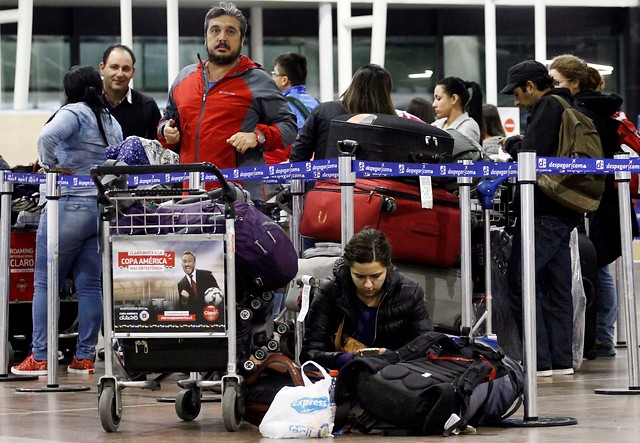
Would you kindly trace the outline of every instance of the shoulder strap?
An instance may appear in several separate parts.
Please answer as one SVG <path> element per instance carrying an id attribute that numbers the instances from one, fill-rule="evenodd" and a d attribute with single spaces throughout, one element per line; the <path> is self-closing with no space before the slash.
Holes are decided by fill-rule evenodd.
<path id="1" fill-rule="evenodd" d="M 298 109 L 305 119 L 309 117 L 310 113 L 310 112 L 306 106 L 298 99 L 292 96 L 285 96 L 286 99 L 291 103 Z"/>
<path id="2" fill-rule="evenodd" d="M 335 350 L 338 351 L 342 351 L 342 342 L 343 330 L 346 318 L 346 314 L 345 314 L 338 328 L 335 336 L 334 341 Z"/>
<path id="3" fill-rule="evenodd" d="M 570 109 L 572 108 L 565 99 L 557 95 L 553 94 L 551 95 L 556 98 L 560 103 L 563 107 L 565 109 Z"/>

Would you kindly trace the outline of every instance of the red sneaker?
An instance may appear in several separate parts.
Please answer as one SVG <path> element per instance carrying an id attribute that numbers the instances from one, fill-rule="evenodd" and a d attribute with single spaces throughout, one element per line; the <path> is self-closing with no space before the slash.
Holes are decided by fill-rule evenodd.
<path id="1" fill-rule="evenodd" d="M 89 359 L 85 359 L 79 360 L 74 356 L 73 360 L 67 369 L 69 373 L 80 374 L 92 374 L 95 372 L 94 368 L 94 364 L 93 360 Z"/>
<path id="2" fill-rule="evenodd" d="M 26 375 L 47 376 L 47 360 L 40 361 L 36 361 L 32 353 L 24 361 L 18 365 L 12 367 L 11 372 L 16 375 Z"/>

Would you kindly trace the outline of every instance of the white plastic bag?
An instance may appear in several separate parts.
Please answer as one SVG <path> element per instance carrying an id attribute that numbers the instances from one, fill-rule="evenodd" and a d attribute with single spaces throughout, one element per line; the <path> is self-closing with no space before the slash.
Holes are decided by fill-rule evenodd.
<path id="1" fill-rule="evenodd" d="M 322 437 L 332 437 L 334 416 L 330 406 L 329 393 L 331 378 L 324 368 L 311 360 L 302 365 L 301 370 L 305 386 L 289 387 L 284 387 L 278 392 L 259 426 L 259 430 L 264 437 L 275 438 L 299 438 Z M 323 374 L 323 379 L 314 383 L 310 381 L 304 371 L 305 365 L 313 365 Z"/>

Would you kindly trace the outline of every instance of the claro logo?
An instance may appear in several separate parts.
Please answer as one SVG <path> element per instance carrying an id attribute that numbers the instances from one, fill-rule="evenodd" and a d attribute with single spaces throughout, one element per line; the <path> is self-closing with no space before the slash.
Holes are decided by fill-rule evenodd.
<path id="1" fill-rule="evenodd" d="M 295 401 L 291 403 L 291 407 L 299 413 L 304 414 L 311 413 L 320 410 L 328 408 L 329 404 L 328 397 L 320 397 L 316 398 L 302 398 Z"/>

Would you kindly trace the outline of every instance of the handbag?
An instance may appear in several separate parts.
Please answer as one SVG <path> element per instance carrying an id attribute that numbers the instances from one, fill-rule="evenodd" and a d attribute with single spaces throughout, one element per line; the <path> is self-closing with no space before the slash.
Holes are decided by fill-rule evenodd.
<path id="1" fill-rule="evenodd" d="M 276 394 L 258 428 L 264 437 L 273 438 L 292 438 L 331 437 L 335 415 L 335 409 L 330 406 L 330 390 L 332 382 L 332 378 L 325 369 L 313 361 L 308 361 L 301 366 L 301 375 L 305 386 L 285 386 Z M 303 370 L 308 364 L 316 367 L 322 378 L 314 383 L 310 380 Z"/>
<path id="2" fill-rule="evenodd" d="M 368 347 L 356 339 L 348 335 L 343 333 L 344 323 L 345 323 L 346 315 L 342 320 L 339 326 L 336 334 L 334 340 L 336 351 L 343 352 L 355 352 L 359 350 Z"/>

